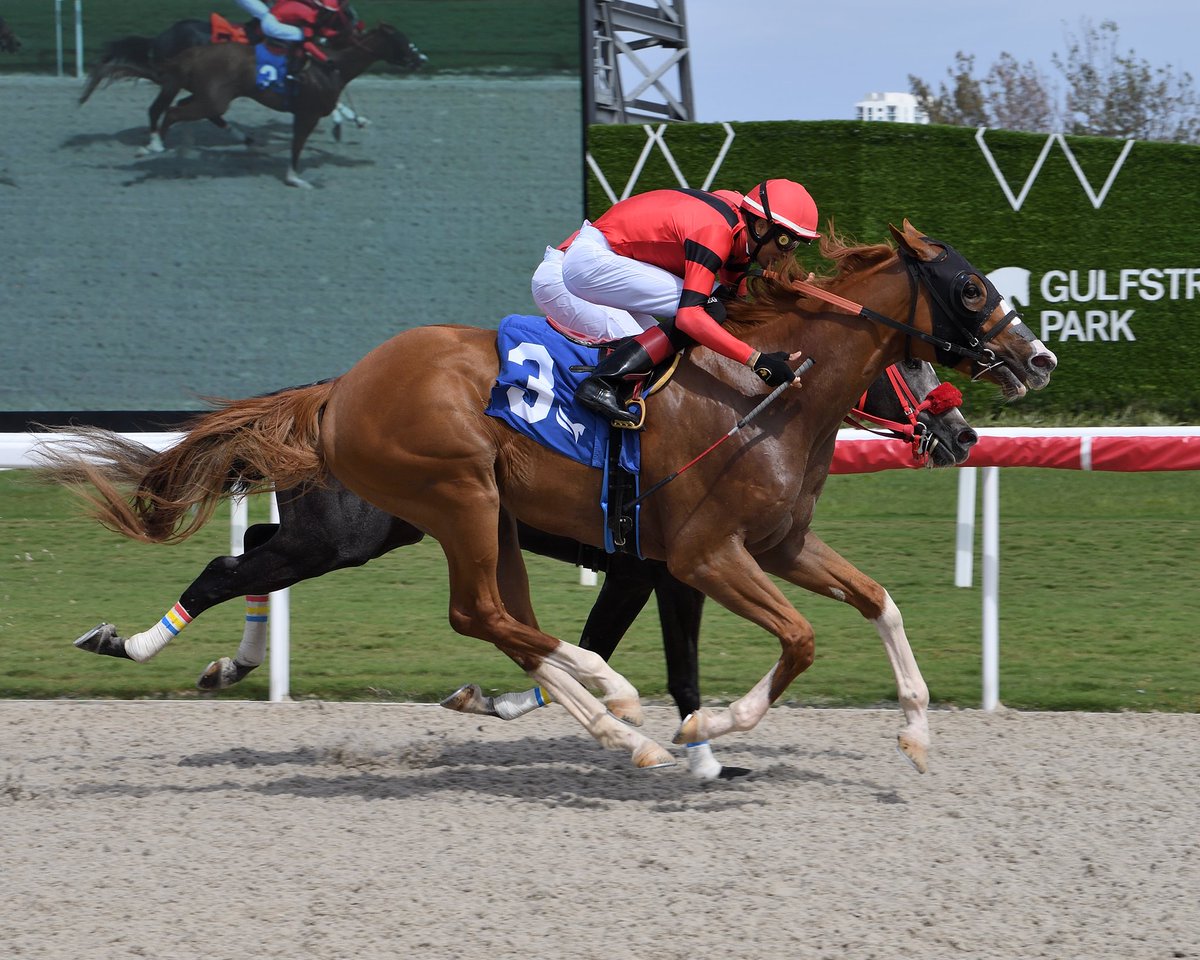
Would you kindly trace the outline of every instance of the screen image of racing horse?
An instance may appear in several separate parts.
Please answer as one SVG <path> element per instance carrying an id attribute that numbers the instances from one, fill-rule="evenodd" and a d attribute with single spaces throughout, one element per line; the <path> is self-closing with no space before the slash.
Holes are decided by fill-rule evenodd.
<path id="1" fill-rule="evenodd" d="M 292 138 L 291 116 L 242 97 L 230 103 L 226 131 L 204 120 L 177 123 L 167 134 L 163 153 L 146 153 L 149 110 L 159 87 L 143 79 L 131 56 L 180 21 L 209 17 L 204 8 L 174 0 L 149 6 L 92 1 L 85 4 L 87 69 L 104 62 L 107 45 L 120 47 L 127 79 L 108 75 L 78 107 L 88 79 L 7 76 L 0 92 L 7 135 L 0 149 L 0 176 L 7 183 L 3 229 L 6 249 L 22 251 L 21 269 L 0 287 L 0 410 L 19 429 L 37 413 L 102 411 L 190 411 L 204 409 L 204 397 L 245 395 L 338 375 L 375 344 L 407 326 L 450 321 L 494 326 L 506 312 L 532 310 L 528 279 L 545 246 L 570 232 L 583 210 L 578 11 L 575 4 L 533 4 L 516 0 L 483 3 L 465 23 L 458 7 L 387 1 L 354 4 L 368 45 L 382 23 L 407 39 L 395 57 L 381 46 L 372 69 L 345 85 L 341 102 L 366 121 L 360 126 L 323 117 L 304 145 L 300 173 L 315 188 L 302 192 L 282 186 Z M 2 55 L 1 69 L 54 70 L 54 11 L 3 11 L 22 46 Z M 450 245 L 489 253 L 486 269 L 450 267 Z M 184 49 L 170 64 L 197 62 L 219 46 L 240 55 L 245 44 L 211 44 Z M 351 36 L 342 51 L 331 39 L 328 58 L 356 56 L 364 41 Z M 230 22 L 243 24 L 245 15 L 232 1 L 213 8 Z"/>

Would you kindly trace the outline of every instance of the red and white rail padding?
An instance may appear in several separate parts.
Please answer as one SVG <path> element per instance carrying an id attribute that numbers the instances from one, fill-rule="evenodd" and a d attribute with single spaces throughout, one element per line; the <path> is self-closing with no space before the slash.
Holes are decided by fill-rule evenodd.
<path id="1" fill-rule="evenodd" d="M 1061 469 L 1126 472 L 1200 470 L 1200 426 L 1175 427 L 1071 428 L 985 428 L 978 431 L 980 438 L 965 465 L 972 467 L 1035 467 Z M 834 474 L 870 473 L 891 469 L 914 468 L 910 445 L 903 441 L 887 439 L 861 430 L 842 430 L 839 435 L 831 470 Z"/>

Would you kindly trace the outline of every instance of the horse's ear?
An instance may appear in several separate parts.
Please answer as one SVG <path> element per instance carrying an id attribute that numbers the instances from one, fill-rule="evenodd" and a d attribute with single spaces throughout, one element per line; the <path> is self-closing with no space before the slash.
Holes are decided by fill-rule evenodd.
<path id="1" fill-rule="evenodd" d="M 904 227 L 903 231 L 889 223 L 889 229 L 897 243 L 919 260 L 935 260 L 942 252 L 942 248 L 935 244 L 931 243 L 905 218 L 903 222 Z"/>

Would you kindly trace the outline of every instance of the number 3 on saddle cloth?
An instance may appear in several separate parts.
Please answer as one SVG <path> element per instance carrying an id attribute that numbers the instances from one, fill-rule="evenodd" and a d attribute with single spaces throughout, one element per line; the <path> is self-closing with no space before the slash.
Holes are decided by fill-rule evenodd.
<path id="1" fill-rule="evenodd" d="M 210 18 L 210 38 L 212 43 L 238 43 L 254 45 L 256 57 L 256 88 L 278 92 L 290 100 L 291 86 L 289 79 L 289 55 L 287 51 L 272 48 L 265 43 L 261 30 L 257 28 L 258 20 L 252 21 L 253 30 L 232 23 L 218 13 L 211 13 Z"/>
<path id="2" fill-rule="evenodd" d="M 270 90 L 280 93 L 290 101 L 292 86 L 289 68 L 289 58 L 287 53 L 274 50 L 265 43 L 260 43 L 255 46 L 256 64 L 256 88 L 264 90 Z"/>
<path id="3" fill-rule="evenodd" d="M 605 520 L 605 549 L 609 554 L 619 550 L 641 556 L 638 546 L 638 505 L 629 515 L 626 505 L 638 496 L 640 468 L 640 432 L 631 429 L 614 430 L 606 419 L 575 404 L 574 391 L 597 360 L 599 348 L 571 340 L 550 326 L 545 317 L 510 315 L 501 321 L 496 339 L 501 366 L 485 413 L 501 420 L 518 432 L 552 450 L 587 466 L 604 470 L 600 504 Z"/>

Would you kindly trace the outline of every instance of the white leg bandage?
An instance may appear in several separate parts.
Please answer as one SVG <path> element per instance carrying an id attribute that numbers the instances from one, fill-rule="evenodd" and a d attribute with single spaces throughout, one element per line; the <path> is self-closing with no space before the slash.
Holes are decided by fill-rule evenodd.
<path id="1" fill-rule="evenodd" d="M 164 648 L 192 619 L 180 603 L 176 603 L 162 618 L 156 625 L 149 630 L 135 635 L 125 641 L 125 652 L 137 662 L 147 662 Z"/>
<path id="2" fill-rule="evenodd" d="M 268 637 L 269 609 L 270 600 L 268 595 L 247 595 L 244 632 L 235 660 L 244 666 L 260 666 L 265 659 Z"/>
<path id="3" fill-rule="evenodd" d="M 536 686 L 528 691 L 504 693 L 493 697 L 493 706 L 499 716 L 505 720 L 513 720 L 548 704 L 551 700 L 549 696 L 544 694 L 540 686 Z"/>
<path id="4" fill-rule="evenodd" d="M 716 779 L 722 771 L 722 764 L 715 759 L 709 741 L 686 744 L 686 750 L 689 772 L 700 779 Z"/>

